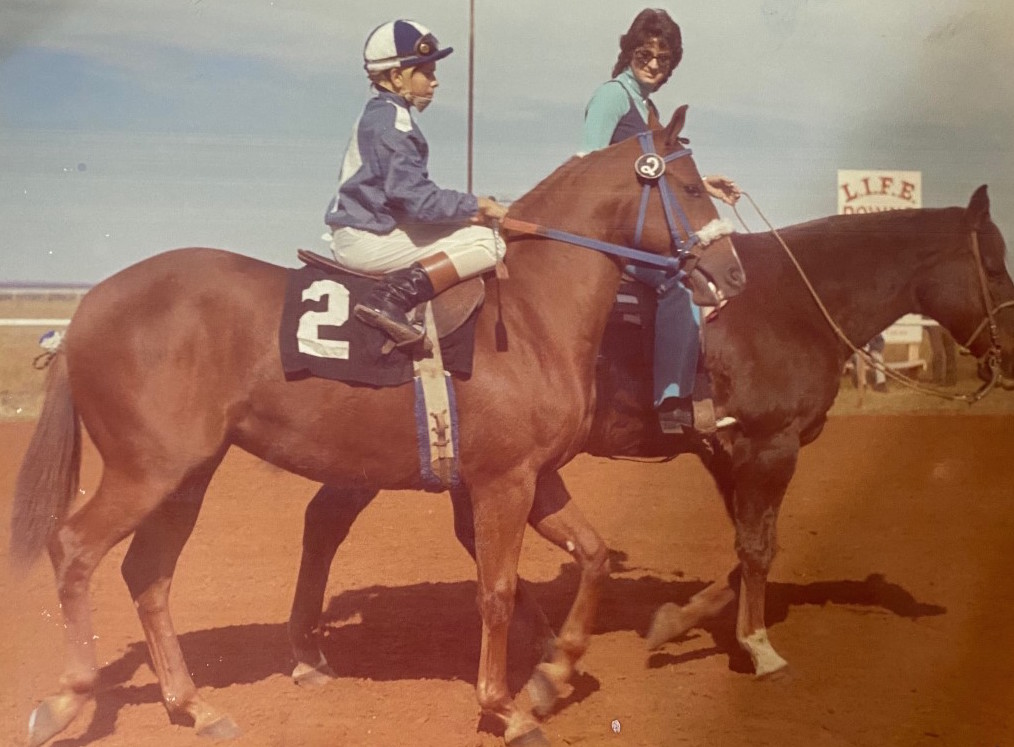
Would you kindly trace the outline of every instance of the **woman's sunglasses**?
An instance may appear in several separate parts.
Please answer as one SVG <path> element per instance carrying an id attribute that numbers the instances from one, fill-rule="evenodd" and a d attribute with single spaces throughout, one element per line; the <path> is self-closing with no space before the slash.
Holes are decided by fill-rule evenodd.
<path id="1" fill-rule="evenodd" d="M 633 58 L 636 65 L 640 67 L 646 67 L 653 59 L 657 61 L 659 67 L 666 69 L 670 67 L 672 63 L 672 55 L 667 52 L 659 52 L 657 53 L 650 49 L 645 48 L 641 48 L 634 51 Z"/>

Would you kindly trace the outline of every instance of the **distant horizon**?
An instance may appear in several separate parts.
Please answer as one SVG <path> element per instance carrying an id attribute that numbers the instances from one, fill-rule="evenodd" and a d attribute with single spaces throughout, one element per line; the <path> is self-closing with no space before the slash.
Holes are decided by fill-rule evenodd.
<path id="1" fill-rule="evenodd" d="M 89 282 L 57 281 L 6 281 L 0 280 L 0 290 L 23 289 L 85 289 L 93 287 L 97 283 Z"/>

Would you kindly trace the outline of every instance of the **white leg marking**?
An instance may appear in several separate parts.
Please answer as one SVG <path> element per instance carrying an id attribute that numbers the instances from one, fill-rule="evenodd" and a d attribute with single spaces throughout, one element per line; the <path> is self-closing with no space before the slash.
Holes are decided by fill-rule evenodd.
<path id="1" fill-rule="evenodd" d="M 756 677 L 762 677 L 778 671 L 786 667 L 787 663 L 772 647 L 767 635 L 766 628 L 760 628 L 752 634 L 742 639 L 741 644 L 753 661 Z"/>

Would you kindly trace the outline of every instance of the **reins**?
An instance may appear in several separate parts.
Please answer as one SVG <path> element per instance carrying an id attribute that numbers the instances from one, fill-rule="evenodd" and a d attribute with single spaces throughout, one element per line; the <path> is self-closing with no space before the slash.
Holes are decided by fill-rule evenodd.
<path id="1" fill-rule="evenodd" d="M 826 321 L 839 339 L 856 355 L 872 368 L 908 388 L 926 394 L 953 401 L 963 401 L 971 405 L 983 398 L 995 387 L 1001 378 L 1000 363 L 1001 347 L 999 341 L 999 332 L 995 317 L 998 311 L 1014 306 L 1014 300 L 995 305 L 989 290 L 979 248 L 977 232 L 971 231 L 971 250 L 975 258 L 979 281 L 985 310 L 985 317 L 962 347 L 963 354 L 970 354 L 970 346 L 987 326 L 990 334 L 990 346 L 984 358 L 992 377 L 972 393 L 956 394 L 914 382 L 892 370 L 873 358 L 870 353 L 854 344 L 835 321 L 826 307 L 795 256 L 776 228 L 771 224 L 750 195 L 744 191 L 744 195 L 775 237 L 789 258 Z M 746 229 L 745 223 L 734 206 L 735 215 Z"/>
<path id="2" fill-rule="evenodd" d="M 629 260 L 635 262 L 662 269 L 672 273 L 678 272 L 685 260 L 685 256 L 663 256 L 636 249 L 591 238 L 530 222 L 512 218 L 508 216 L 499 221 L 500 228 L 518 233 L 538 236 L 567 243 Z"/>

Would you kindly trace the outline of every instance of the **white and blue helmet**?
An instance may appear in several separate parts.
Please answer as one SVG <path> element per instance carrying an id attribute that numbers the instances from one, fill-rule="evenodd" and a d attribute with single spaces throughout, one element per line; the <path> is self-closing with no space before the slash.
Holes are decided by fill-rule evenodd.
<path id="1" fill-rule="evenodd" d="M 369 74 L 397 68 L 411 67 L 430 62 L 434 62 L 447 56 L 453 51 L 452 47 L 440 48 L 436 38 L 426 27 L 414 21 L 408 20 L 396 20 L 381 25 L 372 31 L 368 37 L 363 51 L 364 67 Z"/>

